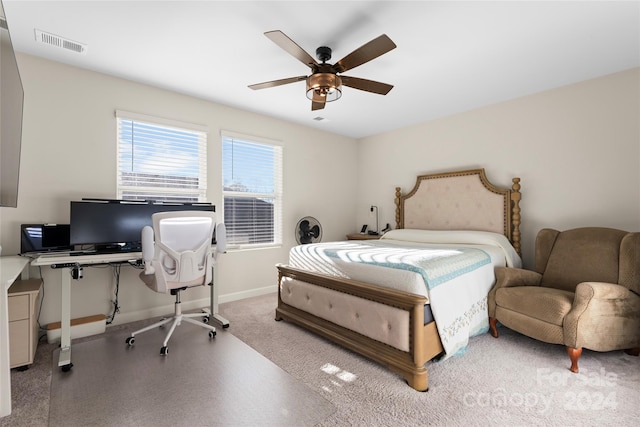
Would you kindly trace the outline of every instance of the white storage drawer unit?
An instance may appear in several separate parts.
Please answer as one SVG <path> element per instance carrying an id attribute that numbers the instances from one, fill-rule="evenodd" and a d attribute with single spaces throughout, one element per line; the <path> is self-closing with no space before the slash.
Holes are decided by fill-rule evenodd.
<path id="1" fill-rule="evenodd" d="M 8 290 L 9 343 L 10 351 L 10 367 L 13 368 L 32 364 L 37 346 L 38 342 L 38 333 L 37 312 L 41 296 L 42 279 L 30 279 L 28 280 L 17 280 Z"/>

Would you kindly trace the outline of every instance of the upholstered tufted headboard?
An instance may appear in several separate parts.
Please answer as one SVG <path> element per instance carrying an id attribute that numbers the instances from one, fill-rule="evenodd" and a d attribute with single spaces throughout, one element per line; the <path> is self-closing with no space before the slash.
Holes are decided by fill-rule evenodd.
<path id="1" fill-rule="evenodd" d="M 489 231 L 504 234 L 512 243 L 517 252 L 521 254 L 520 239 L 520 210 L 519 203 L 521 199 L 519 178 L 513 178 L 512 189 L 503 189 L 495 186 L 487 180 L 484 169 L 469 170 L 425 175 L 418 176 L 414 187 L 407 195 L 402 195 L 400 187 L 396 187 L 396 228 L 426 229 L 435 230 L 466 230 Z"/>

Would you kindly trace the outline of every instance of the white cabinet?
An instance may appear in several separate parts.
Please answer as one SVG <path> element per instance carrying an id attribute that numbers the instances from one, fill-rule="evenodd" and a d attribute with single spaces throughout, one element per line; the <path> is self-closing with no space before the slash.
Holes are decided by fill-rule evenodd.
<path id="1" fill-rule="evenodd" d="M 37 346 L 38 342 L 38 325 L 37 318 L 39 305 L 41 296 L 42 279 L 16 280 L 8 290 L 9 345 L 10 353 L 10 368 L 19 367 L 32 364 Z"/>

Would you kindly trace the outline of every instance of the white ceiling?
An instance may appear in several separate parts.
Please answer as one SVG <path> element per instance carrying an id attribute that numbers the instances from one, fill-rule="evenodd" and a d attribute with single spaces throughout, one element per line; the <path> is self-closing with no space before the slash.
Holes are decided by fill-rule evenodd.
<path id="1" fill-rule="evenodd" d="M 564 85 L 640 66 L 640 1 L 540 1 L 530 2 L 440 1 L 298 1 L 45 1 L 3 0 L 14 47 L 21 52 L 163 88 L 356 138 L 372 135 Z M 310 70 L 262 34 L 270 30 L 281 30 L 315 58 L 315 49 L 322 44 L 333 48 L 333 63 L 384 32 L 398 45 L 396 49 L 344 74 L 396 85 L 387 96 L 382 96 L 345 87 L 342 98 L 327 105 L 325 109 L 312 113 L 303 82 L 256 91 L 247 88 L 249 84 L 308 74 Z M 86 55 L 35 42 L 35 28 L 88 45 Z M 327 119 L 320 122 L 313 120 L 317 116 Z"/>

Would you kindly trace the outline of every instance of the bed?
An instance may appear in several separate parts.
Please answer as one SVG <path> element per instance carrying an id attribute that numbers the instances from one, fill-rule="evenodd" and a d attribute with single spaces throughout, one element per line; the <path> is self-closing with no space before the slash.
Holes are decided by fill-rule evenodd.
<path id="1" fill-rule="evenodd" d="M 278 303 L 275 316 L 276 320 L 287 320 L 386 366 L 392 371 L 402 376 L 412 388 L 421 391 L 428 390 L 428 375 L 425 363 L 437 356 L 444 359 L 465 351 L 469 338 L 488 329 L 486 297 L 495 280 L 493 272 L 495 266 L 520 266 L 520 178 L 513 178 L 511 189 L 500 188 L 489 182 L 483 168 L 418 176 L 412 190 L 404 195 L 398 186 L 395 193 L 396 229 L 386 233 L 379 240 L 332 242 L 296 246 L 291 249 L 288 265 L 278 265 Z"/>

